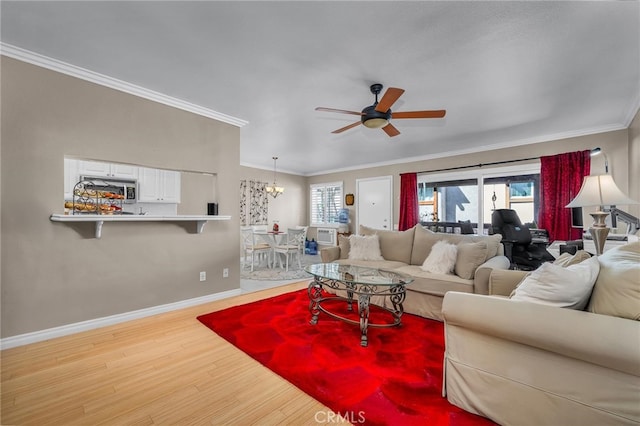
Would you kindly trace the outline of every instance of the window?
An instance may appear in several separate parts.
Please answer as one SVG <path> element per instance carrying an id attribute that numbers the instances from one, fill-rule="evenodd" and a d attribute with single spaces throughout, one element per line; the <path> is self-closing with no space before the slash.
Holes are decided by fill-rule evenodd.
<path id="1" fill-rule="evenodd" d="M 342 207 L 343 189 L 343 182 L 333 182 L 335 183 L 315 184 L 310 186 L 310 191 L 311 209 L 310 207 L 311 216 L 310 220 L 311 226 L 319 226 L 329 224 L 337 224 L 339 211 Z"/>
<path id="2" fill-rule="evenodd" d="M 509 166 L 491 169 L 460 171 L 438 174 L 421 174 L 418 178 L 418 196 L 421 222 L 451 222 L 470 221 L 477 232 L 478 227 L 486 233 L 491 223 L 491 216 L 494 209 L 508 208 L 515 210 L 523 223 L 536 224 L 539 206 L 539 163 L 519 166 Z M 479 227 L 478 223 L 485 225 Z"/>

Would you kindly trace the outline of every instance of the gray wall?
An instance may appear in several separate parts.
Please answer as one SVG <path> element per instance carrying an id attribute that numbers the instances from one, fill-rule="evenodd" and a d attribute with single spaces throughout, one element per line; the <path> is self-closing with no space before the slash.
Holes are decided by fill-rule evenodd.
<path id="1" fill-rule="evenodd" d="M 1 203 L 1 288 L 1 337 L 7 337 L 239 288 L 239 269 L 238 194 L 240 129 L 236 127 L 2 56 Z M 215 182 L 216 188 L 204 190 L 199 202 L 197 194 L 186 194 L 190 204 L 205 206 L 206 202 L 218 201 L 221 215 L 232 215 L 232 221 L 208 222 L 202 234 L 194 234 L 194 223 L 136 223 L 104 224 L 102 239 L 94 239 L 92 224 L 74 225 L 50 222 L 49 215 L 63 212 L 63 159 L 65 155 L 179 170 L 214 173 L 216 178 L 190 180 Z M 207 282 L 199 282 L 199 271 L 207 271 Z M 222 279 L 222 268 L 230 268 L 230 278 Z"/>

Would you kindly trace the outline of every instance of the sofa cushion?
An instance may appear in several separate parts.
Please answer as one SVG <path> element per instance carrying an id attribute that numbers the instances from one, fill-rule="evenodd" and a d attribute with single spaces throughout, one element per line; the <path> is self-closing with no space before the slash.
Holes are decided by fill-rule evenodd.
<path id="1" fill-rule="evenodd" d="M 597 258 L 600 264 L 600 272 L 595 284 L 588 308 L 590 312 L 635 320 L 640 320 L 640 241 L 609 249 Z"/>
<path id="2" fill-rule="evenodd" d="M 487 255 L 487 243 L 484 241 L 472 242 L 464 242 L 464 241 L 457 244 L 457 259 L 455 265 L 455 274 L 464 279 L 473 279 L 477 268 L 483 263 L 484 263 Z"/>
<path id="3" fill-rule="evenodd" d="M 446 292 L 451 291 L 456 291 L 473 293 L 474 284 L 472 280 L 466 280 L 452 274 L 439 274 L 423 271 L 420 266 L 415 265 L 401 266 L 393 271 L 403 273 L 413 277 L 414 281 L 406 286 L 407 291 L 428 294 L 443 297 Z M 411 297 L 409 294 L 407 297 Z"/>
<path id="4" fill-rule="evenodd" d="M 339 258 L 342 259 L 348 259 L 350 248 L 350 246 L 349 237 L 342 235 L 338 235 L 338 245 L 340 249 L 340 254 Z"/>
<path id="5" fill-rule="evenodd" d="M 433 246 L 429 254 L 421 267 L 423 271 L 441 274 L 449 274 L 454 271 L 457 257 L 457 246 L 444 241 L 438 241 Z"/>
<path id="6" fill-rule="evenodd" d="M 378 235 L 351 235 L 349 238 L 350 248 L 348 258 L 352 260 L 366 260 L 375 261 L 384 260 L 383 256 L 381 255 L 379 239 Z"/>
<path id="7" fill-rule="evenodd" d="M 438 237 L 445 234 L 437 234 L 419 225 L 416 225 L 414 233 L 413 248 L 410 263 L 412 265 L 422 265 L 429 254 L 434 244 L 443 238 Z"/>
<path id="8" fill-rule="evenodd" d="M 495 234 L 493 235 L 462 235 L 462 241 L 467 242 L 485 242 L 487 245 L 487 250 L 486 254 L 485 261 L 490 259 L 502 253 L 500 249 L 502 238 L 502 234 Z"/>
<path id="9" fill-rule="evenodd" d="M 411 265 L 422 265 L 434 244 L 438 241 L 443 240 L 453 244 L 458 244 L 462 242 L 468 243 L 485 242 L 487 246 L 485 261 L 494 257 L 500 253 L 500 248 L 502 236 L 499 234 L 489 236 L 481 235 L 467 235 L 455 234 L 435 233 L 417 224 L 415 231 L 412 254 L 411 255 Z"/>
<path id="10" fill-rule="evenodd" d="M 589 253 L 583 250 L 579 250 L 573 255 L 566 252 L 561 254 L 553 263 L 560 266 L 566 267 L 575 264 L 579 263 L 591 257 Z"/>
<path id="11" fill-rule="evenodd" d="M 414 238 L 414 231 L 416 227 L 403 231 L 394 231 L 374 229 L 361 225 L 359 228 L 359 235 L 378 235 L 380 242 L 380 250 L 385 260 L 398 261 L 407 264 L 411 261 L 411 256 Z"/>
<path id="12" fill-rule="evenodd" d="M 577 264 L 566 267 L 559 266 L 552 263 L 545 263 L 524 278 L 512 294 L 512 300 L 531 302 L 560 307 L 582 310 L 586 307 L 594 285 L 596 281 L 600 267 L 598 259 L 594 257 Z"/>

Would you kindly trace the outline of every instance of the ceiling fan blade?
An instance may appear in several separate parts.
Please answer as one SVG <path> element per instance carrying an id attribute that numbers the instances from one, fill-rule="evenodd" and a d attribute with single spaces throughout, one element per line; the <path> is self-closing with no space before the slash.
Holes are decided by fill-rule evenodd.
<path id="1" fill-rule="evenodd" d="M 396 128 L 391 124 L 390 123 L 388 124 L 382 128 L 388 136 L 393 137 L 399 135 L 400 133 L 397 128 Z"/>
<path id="2" fill-rule="evenodd" d="M 404 92 L 404 89 L 389 87 L 385 93 L 382 98 L 378 103 L 375 108 L 376 111 L 381 112 L 385 112 L 391 108 L 391 107 L 398 99 Z"/>
<path id="3" fill-rule="evenodd" d="M 362 116 L 364 114 L 361 112 L 351 111 L 338 109 L 321 107 L 316 107 L 315 109 L 316 111 L 333 112 L 347 114 Z"/>
<path id="4" fill-rule="evenodd" d="M 417 111 L 395 112 L 392 113 L 392 119 L 421 118 L 443 118 L 446 114 L 446 110 L 427 110 L 423 111 Z"/>
<path id="5" fill-rule="evenodd" d="M 330 133 L 338 134 L 336 133 L 341 133 L 343 132 L 359 125 L 362 124 L 361 121 L 358 121 L 342 128 L 333 131 Z"/>

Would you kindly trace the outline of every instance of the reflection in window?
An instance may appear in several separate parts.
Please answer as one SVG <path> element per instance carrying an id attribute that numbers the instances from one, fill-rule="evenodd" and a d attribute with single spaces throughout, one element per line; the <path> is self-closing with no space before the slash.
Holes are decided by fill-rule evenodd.
<path id="1" fill-rule="evenodd" d="M 484 180 L 484 212 L 485 222 L 490 222 L 491 212 L 495 209 L 514 209 L 523 223 L 534 224 L 537 222 L 539 174 L 532 174 L 530 175 L 509 176 L 489 178 Z"/>
<path id="2" fill-rule="evenodd" d="M 440 182 L 419 182 L 419 204 L 421 220 L 427 222 L 438 221 L 442 222 L 477 221 L 478 213 L 478 200 L 477 179 Z"/>

